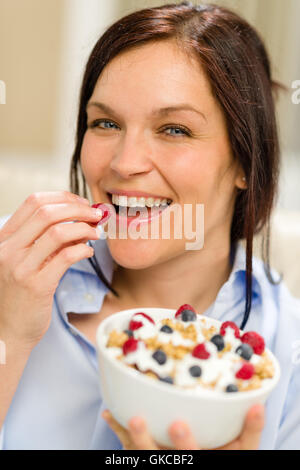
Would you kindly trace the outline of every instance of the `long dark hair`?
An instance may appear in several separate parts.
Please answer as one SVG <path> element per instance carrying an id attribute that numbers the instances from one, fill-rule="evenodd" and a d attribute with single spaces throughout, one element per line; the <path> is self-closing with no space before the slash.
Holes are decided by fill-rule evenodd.
<path id="1" fill-rule="evenodd" d="M 96 43 L 87 63 L 81 90 L 77 129 L 76 145 L 71 164 L 70 179 L 71 192 L 87 197 L 86 183 L 82 172 L 80 158 L 82 143 L 87 127 L 86 106 L 92 94 L 97 81 L 105 66 L 116 56 L 123 51 L 142 46 L 150 41 L 176 40 L 179 48 L 198 59 L 210 82 L 213 94 L 222 107 L 226 121 L 233 155 L 238 159 L 245 173 L 248 189 L 238 191 L 231 228 L 231 242 L 234 247 L 239 239 L 246 239 L 246 299 L 244 317 L 241 328 L 245 327 L 251 310 L 252 294 L 252 270 L 253 236 L 264 229 L 262 249 L 262 255 L 266 273 L 270 282 L 275 283 L 270 272 L 269 249 L 270 215 L 277 196 L 280 152 L 273 94 L 281 85 L 271 79 L 270 61 L 264 45 L 257 32 L 243 19 L 228 9 L 212 4 L 194 6 L 191 2 L 183 2 L 179 4 L 169 4 L 154 8 L 141 9 L 126 16 L 111 25 Z M 91 261 L 99 277 L 112 292 L 118 296 L 103 275 L 95 257 Z M 82 190 L 80 188 L 78 175 L 79 169 L 81 174 Z"/>

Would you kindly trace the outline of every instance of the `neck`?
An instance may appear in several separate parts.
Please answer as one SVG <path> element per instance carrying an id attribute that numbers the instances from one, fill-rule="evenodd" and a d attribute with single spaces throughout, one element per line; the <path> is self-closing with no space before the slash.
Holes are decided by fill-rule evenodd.
<path id="1" fill-rule="evenodd" d="M 156 307 L 176 309 L 182 304 L 187 303 L 193 306 L 198 313 L 204 313 L 215 300 L 220 289 L 229 277 L 232 267 L 230 263 L 230 242 L 226 246 L 206 248 L 198 251 L 189 251 L 164 263 L 140 270 L 126 269 L 119 265 L 114 274 L 112 285 L 120 295 L 120 302 L 128 308 L 135 307 Z"/>

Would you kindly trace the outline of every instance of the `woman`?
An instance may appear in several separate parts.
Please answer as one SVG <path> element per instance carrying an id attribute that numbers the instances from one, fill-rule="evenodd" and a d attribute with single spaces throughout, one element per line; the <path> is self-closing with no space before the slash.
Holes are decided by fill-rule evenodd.
<path id="1" fill-rule="evenodd" d="M 277 188 L 279 148 L 272 92 L 276 86 L 271 77 L 269 62 L 264 46 L 254 30 L 242 19 L 225 9 L 210 5 L 196 7 L 186 3 L 136 11 L 112 25 L 98 41 L 88 61 L 81 91 L 76 143 L 71 172 L 71 193 L 42 193 L 31 195 L 2 228 L 0 234 L 1 295 L 0 304 L 1 339 L 6 343 L 6 365 L 0 368 L 2 388 L 0 401 L 3 448 L 92 449 L 157 449 L 142 417 L 133 418 L 126 429 L 119 426 L 107 411 L 99 395 L 95 335 L 99 322 L 117 311 L 138 306 L 176 308 L 185 302 L 191 304 L 197 311 L 221 320 L 235 321 L 243 329 L 259 331 L 283 367 L 281 381 L 269 400 L 265 411 L 259 404 L 250 409 L 241 435 L 226 449 L 276 449 L 297 448 L 300 441 L 299 368 L 292 352 L 292 345 L 300 336 L 299 303 L 290 296 L 283 283 L 274 280 L 268 264 L 268 237 L 265 264 L 252 256 L 253 235 L 264 228 L 266 234 Z M 83 194 L 86 199 L 88 185 L 93 203 L 112 203 L 112 195 L 164 198 L 179 206 L 205 204 L 204 248 L 186 251 L 186 239 L 141 239 L 102 237 L 94 227 L 101 215 L 73 193 L 80 194 L 79 169 L 83 178 Z M 176 449 L 198 449 L 197 445 L 186 424 L 177 421 L 170 427 L 170 436 Z M 245 238 L 246 251 L 238 241 Z M 118 197 L 113 202 L 124 204 Z"/>

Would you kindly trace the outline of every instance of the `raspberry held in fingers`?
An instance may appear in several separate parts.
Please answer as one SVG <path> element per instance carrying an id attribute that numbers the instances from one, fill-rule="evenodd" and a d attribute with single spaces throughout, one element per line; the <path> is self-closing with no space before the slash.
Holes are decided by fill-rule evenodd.
<path id="1" fill-rule="evenodd" d="M 103 217 L 103 213 L 101 209 L 93 208 L 93 212 L 95 216 L 99 219 L 102 219 Z"/>
<path id="2" fill-rule="evenodd" d="M 98 224 L 101 223 L 101 224 L 107 221 L 107 220 L 111 215 L 111 213 L 109 209 L 105 204 L 101 203 L 96 203 L 98 204 L 93 204 L 91 207 L 100 211 L 101 211 L 101 215 L 100 220 Z"/>

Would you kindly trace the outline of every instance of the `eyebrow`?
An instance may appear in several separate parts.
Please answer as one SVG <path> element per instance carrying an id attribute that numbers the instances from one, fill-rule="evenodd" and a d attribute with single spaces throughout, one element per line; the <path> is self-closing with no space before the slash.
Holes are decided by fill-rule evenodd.
<path id="1" fill-rule="evenodd" d="M 151 114 L 153 117 L 166 116 L 171 113 L 173 112 L 185 110 L 186 111 L 190 111 L 198 114 L 199 115 L 207 122 L 206 116 L 200 111 L 196 109 L 192 106 L 188 104 L 182 103 L 182 104 L 160 108 L 152 111 Z M 87 104 L 87 108 L 94 106 L 106 113 L 109 114 L 117 116 L 117 113 L 109 106 L 103 103 L 99 102 L 90 102 Z"/>

